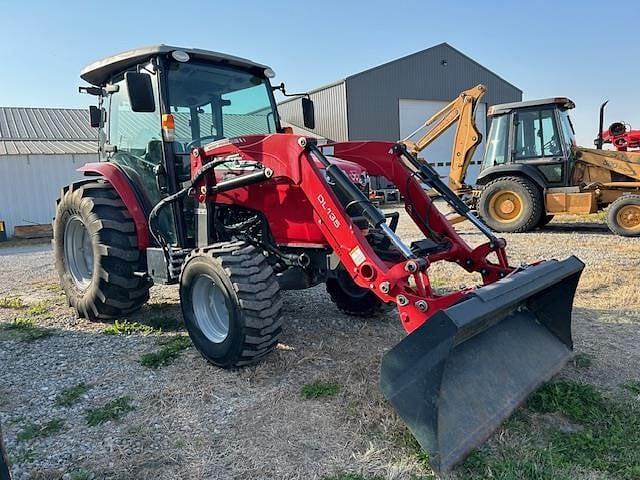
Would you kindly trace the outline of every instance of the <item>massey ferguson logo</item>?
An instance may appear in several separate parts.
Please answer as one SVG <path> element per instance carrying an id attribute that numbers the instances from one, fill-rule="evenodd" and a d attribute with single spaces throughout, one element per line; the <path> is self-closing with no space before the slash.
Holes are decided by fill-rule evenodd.
<path id="1" fill-rule="evenodd" d="M 340 222 L 331 208 L 326 205 L 326 200 L 322 194 L 318 194 L 317 199 L 323 209 L 326 213 L 328 218 L 335 228 L 340 228 Z"/>

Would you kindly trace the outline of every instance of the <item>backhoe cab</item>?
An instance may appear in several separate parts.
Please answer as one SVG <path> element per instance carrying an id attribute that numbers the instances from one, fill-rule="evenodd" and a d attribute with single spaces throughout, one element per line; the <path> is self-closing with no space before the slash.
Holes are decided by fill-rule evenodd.
<path id="1" fill-rule="evenodd" d="M 556 373 L 571 356 L 571 312 L 574 293 L 584 265 L 575 257 L 513 268 L 507 260 L 505 240 L 498 238 L 440 178 L 434 169 L 418 159 L 402 142 L 344 142 L 318 146 L 313 140 L 281 129 L 269 79 L 270 68 L 220 53 L 163 46 L 128 51 L 87 67 L 81 77 L 97 88 L 101 161 L 80 168 L 88 177 L 62 189 L 53 226 L 56 266 L 64 292 L 79 316 L 94 320 L 117 318 L 139 309 L 147 300 L 152 282 L 178 283 L 184 324 L 196 348 L 209 362 L 226 369 L 256 362 L 275 348 L 283 327 L 281 290 L 309 288 L 322 282 L 335 305 L 347 314 L 367 317 L 394 307 L 408 336 L 384 355 L 381 372 L 381 390 L 426 450 L 436 471 L 448 471 L 486 438 L 533 389 Z M 408 214 L 424 237 L 407 245 L 395 232 L 400 214 L 380 212 L 366 195 L 367 173 L 383 176 L 398 187 Z M 447 261 L 480 278 L 481 285 L 442 293 L 430 286 L 429 269 L 433 262 Z M 487 241 L 475 247 L 468 245 L 426 195 L 423 184 L 437 191 L 454 210 L 478 228 Z"/>
<path id="2" fill-rule="evenodd" d="M 640 236 L 640 154 L 589 149 L 577 146 L 569 112 L 575 105 L 569 98 L 562 97 L 495 105 L 489 108 L 488 114 L 492 121 L 481 171 L 477 180 L 478 187 L 475 194 L 475 205 L 480 216 L 496 232 L 524 232 L 546 224 L 557 214 L 590 214 L 610 205 L 607 220 L 610 229 L 615 233 L 628 236 Z"/>

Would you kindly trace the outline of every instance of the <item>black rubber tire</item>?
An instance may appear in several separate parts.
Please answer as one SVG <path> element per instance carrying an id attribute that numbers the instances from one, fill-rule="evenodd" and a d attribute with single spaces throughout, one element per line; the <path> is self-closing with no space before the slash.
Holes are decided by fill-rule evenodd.
<path id="1" fill-rule="evenodd" d="M 10 469 L 10 465 L 8 457 L 3 438 L 2 428 L 0 424 L 0 480 L 11 480 Z"/>
<path id="2" fill-rule="evenodd" d="M 253 246 L 240 241 L 217 243 L 208 247 L 192 251 L 185 260 L 180 277 L 180 293 L 182 312 L 186 328 L 196 348 L 210 363 L 223 368 L 231 368 L 254 363 L 274 349 L 281 333 L 282 320 L 281 316 L 282 298 L 277 277 L 263 254 Z M 192 302 L 192 289 L 197 278 L 203 275 L 209 276 L 222 291 L 229 314 L 228 334 L 222 342 L 216 343 L 207 338 L 198 325 Z"/>
<path id="3" fill-rule="evenodd" d="M 56 214 L 53 225 L 55 264 L 60 280 L 61 286 L 67 296 L 69 305 L 75 309 L 79 317 L 95 320 L 115 318 L 132 313 L 140 308 L 149 298 L 150 282 L 145 278 L 133 273 L 146 271 L 146 260 L 143 252 L 138 249 L 135 227 L 127 209 L 117 193 L 108 182 L 91 180 L 74 184 L 64 188 L 57 203 Z M 91 237 L 94 262 L 91 283 L 85 290 L 79 289 L 68 270 L 64 256 L 64 232 L 69 220 L 73 216 L 80 217 Z"/>
<path id="4" fill-rule="evenodd" d="M 554 215 L 551 215 L 543 214 L 537 226 L 539 228 L 541 228 L 547 225 L 554 217 Z"/>
<path id="5" fill-rule="evenodd" d="M 633 229 L 626 228 L 618 223 L 618 214 L 622 208 L 631 205 L 640 207 L 640 195 L 634 194 L 621 196 L 609 205 L 607 213 L 606 221 L 609 228 L 614 234 L 627 237 L 636 237 L 640 236 L 640 229 L 637 228 Z"/>
<path id="6" fill-rule="evenodd" d="M 376 315 L 391 308 L 383 302 L 372 292 L 355 284 L 353 280 L 349 275 L 342 267 L 338 267 L 335 277 L 327 279 L 326 284 L 326 290 L 332 301 L 340 311 L 352 316 L 366 317 Z"/>
<path id="7" fill-rule="evenodd" d="M 544 212 L 544 203 L 542 194 L 537 186 L 528 179 L 520 177 L 502 177 L 494 180 L 487 184 L 483 189 L 478 200 L 478 213 L 485 223 L 496 232 L 518 233 L 530 231 L 538 225 Z M 491 215 L 490 208 L 490 202 L 493 196 L 502 191 L 513 191 L 520 197 L 523 203 L 522 208 L 522 214 L 511 222 L 500 222 Z"/>

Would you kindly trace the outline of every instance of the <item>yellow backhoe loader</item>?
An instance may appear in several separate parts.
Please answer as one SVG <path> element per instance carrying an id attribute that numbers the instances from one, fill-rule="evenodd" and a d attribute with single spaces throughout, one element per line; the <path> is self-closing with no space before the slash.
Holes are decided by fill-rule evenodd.
<path id="1" fill-rule="evenodd" d="M 466 91 L 429 119 L 416 131 L 434 125 L 415 143 L 406 139 L 402 142 L 416 155 L 456 122 L 457 126 L 451 160 L 449 186 L 473 205 L 482 219 L 494 230 L 500 232 L 525 232 L 546 224 L 557 214 L 591 214 L 608 207 L 607 224 L 612 232 L 625 236 L 640 236 L 640 153 L 601 150 L 576 146 L 575 134 L 568 111 L 576 106 L 569 98 L 562 97 L 495 105 L 489 108 L 488 113 L 492 120 L 481 170 L 475 186 L 471 187 L 464 182 L 472 156 L 482 140 L 473 118 L 476 105 L 487 89 L 482 84 Z"/>

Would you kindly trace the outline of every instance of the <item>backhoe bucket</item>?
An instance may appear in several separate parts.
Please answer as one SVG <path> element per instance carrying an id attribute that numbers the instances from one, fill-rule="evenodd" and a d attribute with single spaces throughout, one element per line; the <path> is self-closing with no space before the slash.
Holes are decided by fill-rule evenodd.
<path id="1" fill-rule="evenodd" d="M 572 356 L 571 315 L 574 296 L 584 264 L 574 256 L 562 261 L 548 261 L 525 269 L 475 291 L 465 300 L 439 312 L 385 354 L 382 361 L 381 388 L 385 396 L 405 422 L 422 447 L 428 452 L 431 464 L 435 471 L 444 473 L 450 470 L 490 436 L 495 429 L 541 384 L 558 372 Z"/>

